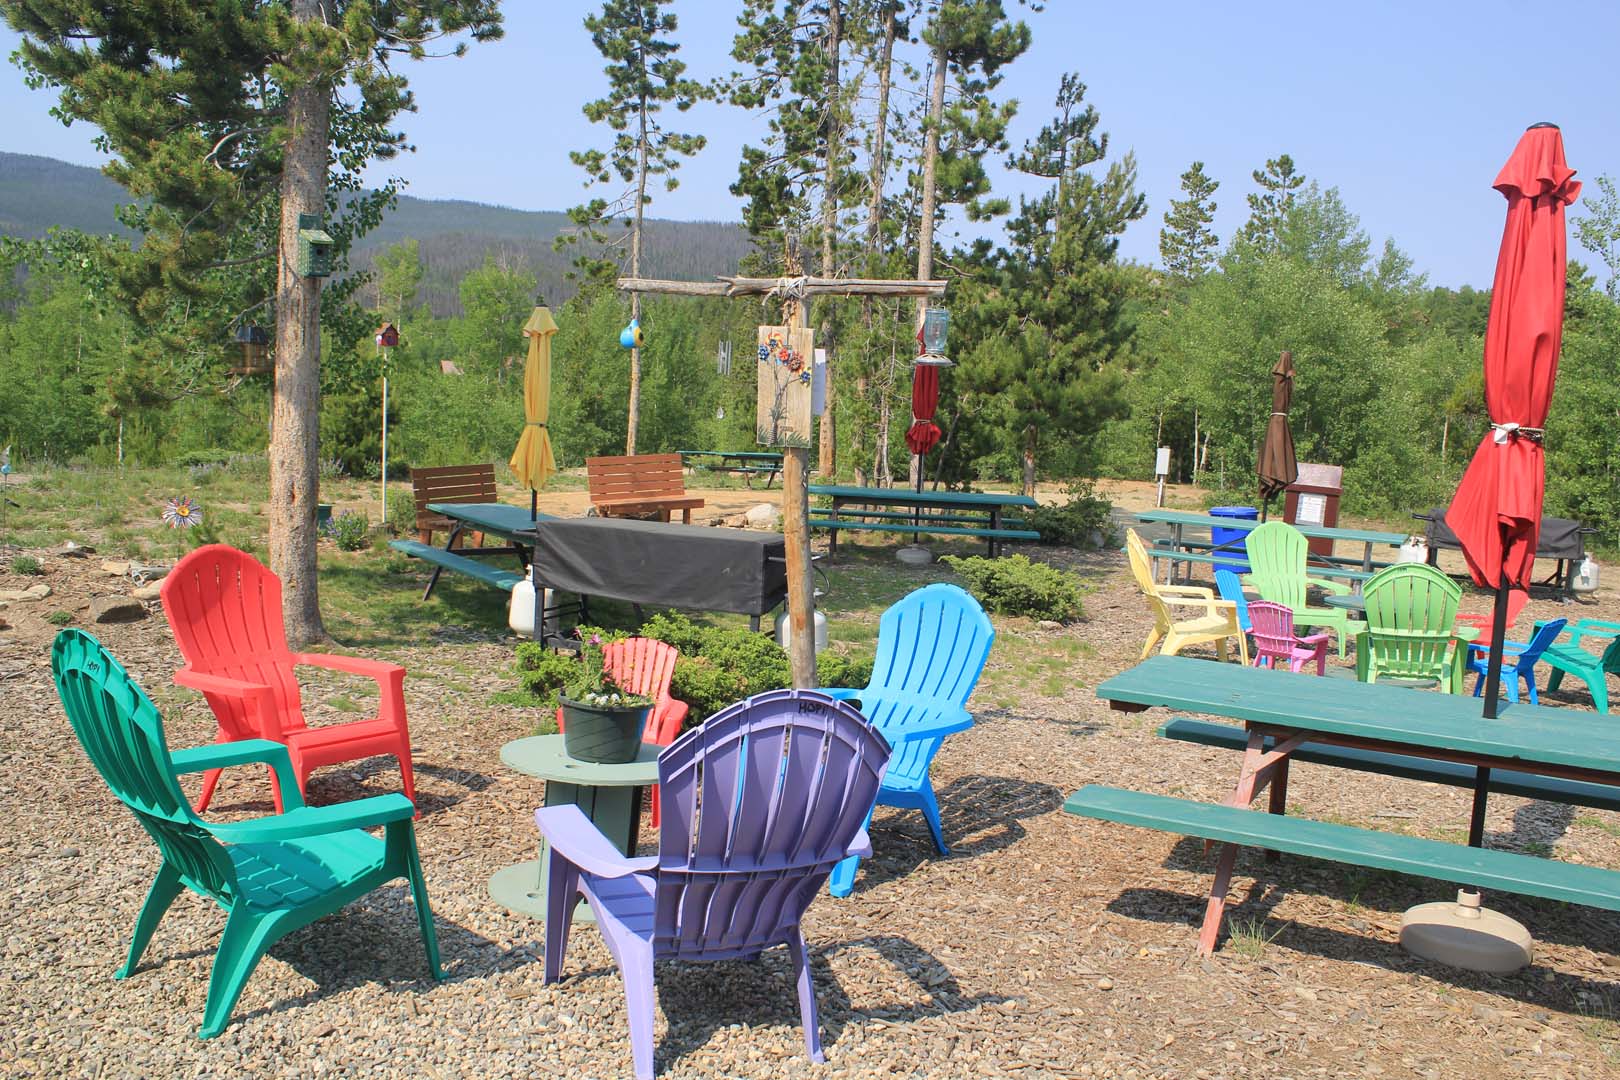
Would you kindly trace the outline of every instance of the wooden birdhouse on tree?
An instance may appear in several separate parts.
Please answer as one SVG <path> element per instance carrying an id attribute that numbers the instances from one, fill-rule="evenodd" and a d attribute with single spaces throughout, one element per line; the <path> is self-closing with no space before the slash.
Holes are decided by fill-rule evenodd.
<path id="1" fill-rule="evenodd" d="M 267 349 L 270 340 L 268 333 L 265 329 L 255 325 L 243 324 L 235 330 L 234 341 L 242 347 L 242 361 L 237 365 L 229 368 L 229 373 L 237 375 L 249 375 L 269 372 L 273 366 L 268 358 Z"/>
<path id="2" fill-rule="evenodd" d="M 322 222 L 319 215 L 309 214 L 300 214 L 296 258 L 296 271 L 300 277 L 328 277 L 332 271 L 332 254 L 335 242 L 331 236 L 321 228 Z"/>

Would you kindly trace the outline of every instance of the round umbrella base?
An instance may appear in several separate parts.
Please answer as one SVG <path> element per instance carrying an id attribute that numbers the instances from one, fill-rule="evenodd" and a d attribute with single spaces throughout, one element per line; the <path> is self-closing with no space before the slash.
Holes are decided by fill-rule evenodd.
<path id="1" fill-rule="evenodd" d="M 897 549 L 895 556 L 898 561 L 910 565 L 928 565 L 934 561 L 934 556 L 930 549 L 922 545 L 910 544 Z"/>
<path id="2" fill-rule="evenodd" d="M 1403 914 L 1400 942 L 1403 948 L 1417 956 L 1467 970 L 1495 974 L 1510 973 L 1530 964 L 1533 953 L 1533 941 L 1527 929 L 1517 921 L 1499 912 L 1483 907 L 1478 893 L 1460 891 L 1456 902 L 1429 903 L 1412 907 Z"/>

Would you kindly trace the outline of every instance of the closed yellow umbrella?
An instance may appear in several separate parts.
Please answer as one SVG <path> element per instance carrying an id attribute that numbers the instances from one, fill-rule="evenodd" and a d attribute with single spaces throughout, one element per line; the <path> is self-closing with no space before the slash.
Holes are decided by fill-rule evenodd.
<path id="1" fill-rule="evenodd" d="M 548 430 L 551 365 L 551 337 L 559 330 L 547 306 L 536 306 L 521 331 L 530 339 L 524 375 L 525 426 L 509 464 L 519 481 L 535 492 L 557 469 Z"/>

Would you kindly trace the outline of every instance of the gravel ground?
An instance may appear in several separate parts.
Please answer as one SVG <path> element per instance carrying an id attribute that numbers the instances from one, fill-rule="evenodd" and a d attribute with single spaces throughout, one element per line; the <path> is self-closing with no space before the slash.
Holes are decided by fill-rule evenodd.
<path id="1" fill-rule="evenodd" d="M 661 967 L 657 1065 L 666 1077 L 1258 1077 L 1363 1076 L 1594 1077 L 1620 1074 L 1620 916 L 1588 909 L 1496 895 L 1493 904 L 1527 923 L 1539 938 L 1535 965 L 1512 977 L 1486 979 L 1408 957 L 1396 943 L 1401 910 L 1450 893 L 1435 883 L 1313 862 L 1240 859 L 1229 920 L 1243 932 L 1208 960 L 1193 951 L 1210 871 L 1199 843 L 1063 815 L 1061 798 L 1092 780 L 1204 799 L 1223 798 L 1236 777 L 1237 755 L 1155 739 L 1161 713 L 1114 714 L 1093 697 L 1092 686 L 1135 661 L 1148 618 L 1118 554 L 1059 557 L 1092 582 L 1086 623 L 1058 632 L 1010 619 L 975 702 L 978 726 L 949 740 L 933 768 L 952 855 L 936 856 L 919 815 L 880 810 L 873 829 L 876 849 L 848 900 L 818 899 L 807 916 L 828 1064 L 815 1068 L 804 1057 L 786 958 L 780 949 L 757 962 Z M 46 581 L 56 594 L 0 613 L 0 799 L 10 811 L 0 848 L 8 872 L 0 918 L 0 1073 L 18 1076 L 625 1076 L 630 1066 L 621 981 L 593 929 L 578 929 L 561 983 L 542 986 L 540 924 L 499 909 L 484 890 L 493 871 L 533 855 L 539 784 L 499 766 L 498 746 L 530 731 L 530 713 L 488 703 L 510 661 L 511 641 L 475 629 L 447 627 L 438 639 L 389 654 L 410 668 L 406 689 L 424 814 L 418 832 L 449 980 L 430 982 L 402 882 L 279 942 L 259 966 L 223 1035 L 204 1044 L 195 1038 L 223 914 L 193 895 L 176 902 L 132 979 L 113 981 L 158 852 L 101 784 L 71 736 L 48 678 L 46 611 L 78 608 L 109 587 L 94 563 L 45 556 L 44 579 L 0 575 L 0 591 Z M 1466 792 L 1302 766 L 1291 779 L 1292 808 L 1319 817 L 1458 840 L 1467 822 Z M 1491 803 L 1488 843 L 1620 868 L 1620 816 L 1497 797 Z M 178 657 L 156 609 L 141 623 L 92 627 L 165 708 L 171 745 L 194 745 L 213 737 L 205 706 L 168 686 Z M 323 803 L 398 790 L 397 769 L 376 759 L 316 772 L 310 801 Z M 1027 657 L 1074 635 L 1084 642 L 1055 697 L 1028 690 Z M 223 815 L 269 812 L 264 777 L 249 769 L 226 777 L 217 800 Z M 1610 589 L 1576 609 L 1538 600 L 1525 617 L 1620 615 L 1620 596 Z M 337 688 L 364 704 L 363 688 L 334 676 L 313 682 L 312 699 Z M 1585 692 L 1569 686 L 1553 703 L 1590 709 Z"/>

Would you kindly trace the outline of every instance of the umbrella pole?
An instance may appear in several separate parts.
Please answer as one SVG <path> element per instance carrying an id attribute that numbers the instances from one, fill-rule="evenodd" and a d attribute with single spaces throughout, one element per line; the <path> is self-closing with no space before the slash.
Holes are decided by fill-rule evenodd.
<path id="1" fill-rule="evenodd" d="M 537 491 L 531 488 L 531 522 L 537 521 Z"/>
<path id="2" fill-rule="evenodd" d="M 1505 573 L 1500 576 L 1493 613 L 1492 632 L 1484 690 L 1484 719 L 1497 718 L 1498 700 L 1506 623 L 1507 601 L 1509 587 Z"/>

